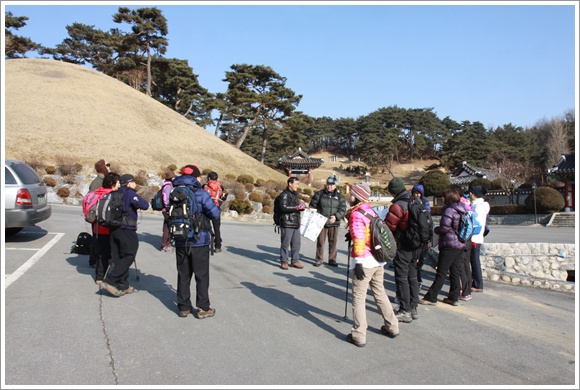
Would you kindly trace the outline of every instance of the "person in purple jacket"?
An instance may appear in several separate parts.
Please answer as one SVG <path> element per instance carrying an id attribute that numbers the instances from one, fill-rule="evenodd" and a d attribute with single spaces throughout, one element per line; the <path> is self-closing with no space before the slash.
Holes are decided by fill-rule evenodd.
<path id="1" fill-rule="evenodd" d="M 460 294 L 460 269 L 459 265 L 462 254 L 465 248 L 465 244 L 460 242 L 456 232 L 459 228 L 460 218 L 460 212 L 466 214 L 465 204 L 460 201 L 461 194 L 453 188 L 449 187 L 444 194 L 444 205 L 439 226 L 435 227 L 434 233 L 439 235 L 439 253 L 436 276 L 428 291 L 423 298 L 419 300 L 419 304 L 430 305 L 435 305 L 437 302 L 437 297 L 443 285 L 448 272 L 449 272 L 450 286 L 448 297 L 443 299 L 443 302 L 457 307 Z"/>
<path id="2" fill-rule="evenodd" d="M 101 281 L 100 287 L 105 289 L 114 296 L 118 297 L 132 293 L 136 290 L 128 284 L 129 268 L 135 260 L 137 251 L 139 246 L 139 240 L 137 234 L 137 210 L 147 210 L 150 203 L 135 192 L 136 182 L 134 176 L 130 174 L 124 174 L 120 176 L 120 183 L 121 187 L 117 190 L 123 192 L 123 212 L 128 214 L 127 225 L 121 225 L 120 227 L 112 228 L 110 232 L 111 254 L 111 268 L 102 282 Z"/>

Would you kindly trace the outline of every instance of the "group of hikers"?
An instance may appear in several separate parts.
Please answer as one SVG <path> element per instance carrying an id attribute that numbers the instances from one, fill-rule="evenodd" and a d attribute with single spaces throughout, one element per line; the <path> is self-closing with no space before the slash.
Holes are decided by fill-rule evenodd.
<path id="1" fill-rule="evenodd" d="M 299 177 L 289 177 L 285 188 L 276 199 L 275 212 L 279 213 L 280 237 L 280 269 L 305 268 L 300 261 L 301 232 L 301 212 L 308 208 L 324 216 L 326 221 L 316 239 L 315 267 L 322 267 L 328 241 L 328 266 L 337 267 L 337 245 L 341 223 L 346 220 L 348 231 L 346 238 L 349 243 L 348 272 L 352 272 L 352 299 L 353 325 L 346 341 L 363 348 L 366 343 L 366 295 L 370 288 L 383 322 L 381 332 L 392 339 L 399 334 L 399 322 L 410 323 L 418 318 L 418 305 L 437 305 L 438 297 L 447 276 L 450 282 L 449 292 L 443 303 L 457 306 L 459 300 L 470 301 L 472 292 L 483 292 L 483 283 L 480 260 L 480 247 L 487 230 L 485 226 L 490 207 L 484 200 L 485 188 L 476 185 L 464 193 L 460 186 L 448 186 L 443 195 L 443 206 L 439 225 L 430 229 L 429 241 L 412 245 L 408 234 L 414 227 L 412 203 L 419 203 L 430 214 L 430 205 L 422 185 L 417 183 L 408 191 L 402 178 L 394 177 L 385 188 L 393 198 L 383 219 L 396 242 L 396 254 L 392 262 L 395 278 L 395 310 L 384 289 L 384 267 L 387 263 L 376 258 L 371 247 L 371 218 L 379 216 L 379 212 L 368 203 L 372 192 L 367 182 L 353 185 L 345 196 L 337 189 L 338 179 L 333 173 L 326 181 L 324 188 L 314 193 L 308 204 L 301 202 L 298 195 Z M 183 318 L 193 313 L 200 319 L 215 316 L 215 309 L 210 306 L 209 291 L 209 261 L 211 251 L 220 252 L 222 244 L 220 229 L 221 206 L 225 192 L 215 172 L 208 173 L 206 183 L 202 185 L 199 180 L 201 173 L 197 165 L 191 164 L 181 168 L 179 177 L 171 169 L 166 172 L 161 191 L 163 196 L 163 226 L 160 250 L 176 253 L 178 315 Z M 100 159 L 95 165 L 97 176 L 90 185 L 89 191 L 104 195 L 116 191 L 122 193 L 124 220 L 119 226 L 104 226 L 97 221 L 91 225 L 96 244 L 91 247 L 90 264 L 94 266 L 96 283 L 116 298 L 136 291 L 128 283 L 128 271 L 135 259 L 139 244 L 136 231 L 137 211 L 149 209 L 149 202 L 137 194 L 134 175 L 110 172 L 110 164 Z M 190 188 L 197 221 L 190 234 L 183 239 L 175 232 L 176 228 L 172 225 L 174 204 L 180 196 L 175 188 Z M 434 281 L 423 296 L 419 297 L 423 284 L 421 269 L 431 245 L 433 233 L 439 235 L 438 244 L 439 253 Z M 471 209 L 483 229 L 465 242 L 457 236 L 462 218 Z M 194 306 L 191 299 L 191 277 L 195 277 L 196 293 Z"/>

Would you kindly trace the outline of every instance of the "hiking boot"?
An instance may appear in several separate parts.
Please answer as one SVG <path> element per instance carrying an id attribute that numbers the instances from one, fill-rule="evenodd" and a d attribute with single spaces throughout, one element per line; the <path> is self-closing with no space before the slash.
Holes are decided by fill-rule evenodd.
<path id="1" fill-rule="evenodd" d="M 110 294 L 116 297 L 120 297 L 126 294 L 125 293 L 125 292 L 121 290 L 119 290 L 115 287 L 103 281 L 102 281 L 100 285 L 101 290 L 103 288 L 107 290 Z"/>
<path id="2" fill-rule="evenodd" d="M 398 336 L 400 334 L 398 333 L 394 333 L 388 330 L 387 329 L 385 325 L 382 325 L 381 329 L 381 333 L 382 333 L 385 335 L 390 338 L 394 338 Z"/>
<path id="3" fill-rule="evenodd" d="M 328 265 L 334 267 L 338 267 L 338 263 L 336 261 L 332 260 L 328 262 Z"/>
<path id="4" fill-rule="evenodd" d="M 413 308 L 412 310 L 411 308 L 411 316 L 413 320 L 417 320 L 418 318 L 418 310 L 417 308 Z"/>
<path id="5" fill-rule="evenodd" d="M 188 316 L 191 313 L 191 309 L 187 310 L 183 310 L 179 312 L 178 316 L 182 318 L 184 318 Z"/>
<path id="6" fill-rule="evenodd" d="M 418 303 L 420 304 L 427 305 L 435 305 L 438 303 L 436 302 L 430 301 L 424 298 L 420 298 L 422 299 L 419 299 Z"/>
<path id="7" fill-rule="evenodd" d="M 213 317 L 215 314 L 215 309 L 211 308 L 207 309 L 209 310 L 204 310 L 200 308 L 198 308 L 197 311 L 197 315 L 198 319 L 203 319 L 209 317 Z"/>
<path id="8" fill-rule="evenodd" d="M 459 299 L 464 301 L 468 301 L 472 299 L 472 296 L 471 295 L 468 295 L 464 296 L 460 296 Z"/>
<path id="9" fill-rule="evenodd" d="M 323 262 L 322 261 L 318 262 L 320 261 L 316 261 L 314 264 L 315 267 L 319 267 L 322 266 Z"/>
<path id="10" fill-rule="evenodd" d="M 396 313 L 395 311 L 395 315 L 399 321 L 399 322 L 410 323 L 411 323 L 413 319 L 410 312 L 404 311 L 406 310 L 399 309 Z"/>
<path id="11" fill-rule="evenodd" d="M 288 263 L 286 262 L 282 262 L 280 266 L 280 268 L 284 270 L 288 270 L 289 266 L 288 268 Z"/>
<path id="12" fill-rule="evenodd" d="M 483 292 L 483 289 L 472 287 L 471 290 L 473 292 Z"/>
<path id="13" fill-rule="evenodd" d="M 458 306 L 458 302 L 457 300 L 453 300 L 449 298 L 444 298 L 443 300 L 443 304 L 444 303 L 454 306 Z"/>
<path id="14" fill-rule="evenodd" d="M 124 290 L 119 290 L 121 291 L 125 294 L 131 294 L 135 292 L 136 291 L 134 287 L 130 286 L 128 288 Z"/>
<path id="15" fill-rule="evenodd" d="M 215 253 L 219 253 L 223 250 L 220 248 L 216 248 L 215 251 Z"/>
<path id="16" fill-rule="evenodd" d="M 352 334 L 348 334 L 346 338 L 346 340 L 350 343 L 362 348 L 363 347 L 367 344 L 364 343 L 361 343 L 357 342 L 353 339 Z"/>
<path id="17" fill-rule="evenodd" d="M 295 262 L 297 263 L 292 263 L 291 266 L 295 268 L 300 269 L 304 268 L 304 266 L 299 262 Z"/>

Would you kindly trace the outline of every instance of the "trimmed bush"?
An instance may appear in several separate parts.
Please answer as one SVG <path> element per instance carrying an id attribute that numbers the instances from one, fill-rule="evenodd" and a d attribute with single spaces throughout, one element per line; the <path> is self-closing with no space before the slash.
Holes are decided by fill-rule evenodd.
<path id="1" fill-rule="evenodd" d="M 51 174 L 51 175 L 56 173 L 57 169 L 55 166 L 52 165 L 44 167 L 47 174 Z"/>
<path id="2" fill-rule="evenodd" d="M 241 174 L 243 175 L 239 175 L 236 180 L 241 183 L 244 184 L 251 184 L 253 187 L 254 179 L 251 175 L 245 174 Z"/>
<path id="3" fill-rule="evenodd" d="M 250 203 L 247 199 L 237 199 L 236 197 L 236 199 L 230 202 L 229 209 L 237 212 L 241 215 L 242 214 L 251 214 L 253 210 L 253 208 Z"/>
<path id="4" fill-rule="evenodd" d="M 439 170 L 433 170 L 426 173 L 422 177 L 418 182 L 423 185 L 425 190 L 425 196 L 440 196 L 447 189 L 450 184 L 449 176 L 443 172 Z"/>
<path id="5" fill-rule="evenodd" d="M 269 214 L 273 214 L 273 208 L 269 205 L 263 205 L 262 212 L 265 213 Z"/>
<path id="6" fill-rule="evenodd" d="M 47 186 L 51 187 L 55 187 L 56 185 L 56 180 L 54 178 L 50 177 L 46 177 L 42 179 L 44 180 L 43 181 Z"/>
<path id="7" fill-rule="evenodd" d="M 148 178 L 146 170 L 140 169 L 135 176 L 135 181 L 138 185 L 142 186 L 146 186 L 148 181 Z"/>
<path id="8" fill-rule="evenodd" d="M 556 190 L 550 187 L 543 186 L 536 188 L 535 193 L 536 205 L 535 205 L 537 213 L 544 214 L 549 214 L 562 211 L 565 205 L 564 197 Z M 525 199 L 525 206 L 530 213 L 534 213 L 534 194 L 533 192 Z"/>
<path id="9" fill-rule="evenodd" d="M 261 194 L 256 192 L 251 192 L 249 195 L 249 200 L 254 202 L 261 203 L 263 202 L 263 198 Z"/>
<path id="10" fill-rule="evenodd" d="M 57 195 L 62 198 L 67 198 L 70 194 L 70 189 L 66 187 L 60 187 L 57 191 Z"/>
<path id="11" fill-rule="evenodd" d="M 79 174 L 83 168 L 81 164 L 77 162 L 71 157 L 57 156 L 56 161 L 60 171 L 63 176 Z"/>

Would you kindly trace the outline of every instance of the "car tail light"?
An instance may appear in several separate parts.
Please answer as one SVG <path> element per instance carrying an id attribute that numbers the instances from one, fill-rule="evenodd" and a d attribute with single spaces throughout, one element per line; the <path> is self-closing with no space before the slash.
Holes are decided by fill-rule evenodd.
<path id="1" fill-rule="evenodd" d="M 17 193 L 16 200 L 16 204 L 23 205 L 32 205 L 32 201 L 31 196 L 28 190 L 26 189 L 19 189 Z"/>

